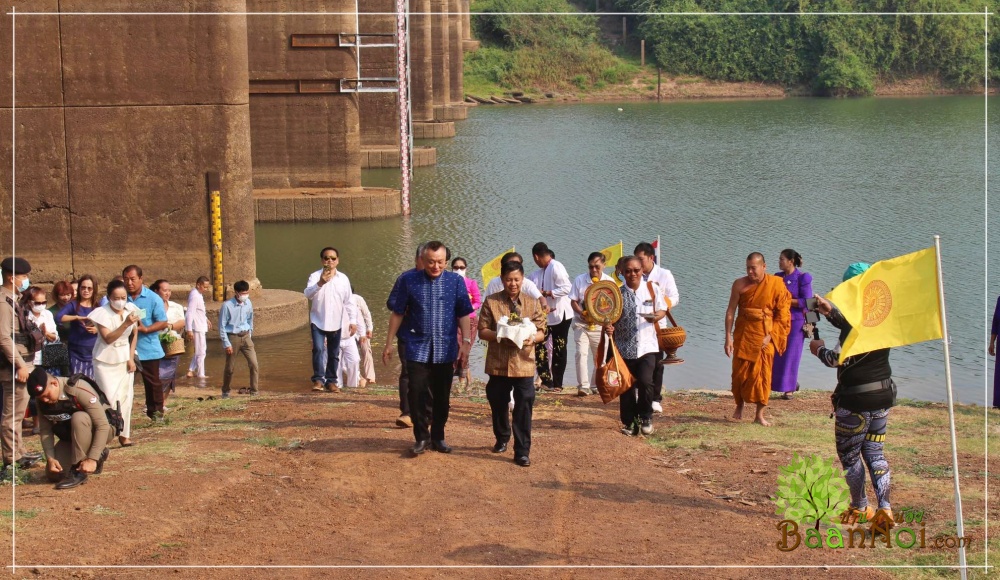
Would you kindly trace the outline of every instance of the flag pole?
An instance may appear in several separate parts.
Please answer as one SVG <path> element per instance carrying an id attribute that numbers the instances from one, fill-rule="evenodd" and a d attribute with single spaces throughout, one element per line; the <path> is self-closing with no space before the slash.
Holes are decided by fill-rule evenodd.
<path id="1" fill-rule="evenodd" d="M 663 267 L 661 261 L 661 244 L 660 235 L 657 235 L 657 242 L 655 252 L 656 263 L 658 266 Z"/>
<path id="2" fill-rule="evenodd" d="M 962 580 L 966 580 L 967 576 L 965 547 L 964 546 L 964 527 L 960 488 L 954 406 L 950 362 L 949 336 L 947 327 L 942 268 L 941 268 L 940 235 L 934 235 L 935 249 L 937 264 L 937 277 L 938 291 L 942 328 L 942 341 L 944 349 L 946 389 L 950 430 L 955 502 L 957 535 L 959 539 L 959 566 Z"/>

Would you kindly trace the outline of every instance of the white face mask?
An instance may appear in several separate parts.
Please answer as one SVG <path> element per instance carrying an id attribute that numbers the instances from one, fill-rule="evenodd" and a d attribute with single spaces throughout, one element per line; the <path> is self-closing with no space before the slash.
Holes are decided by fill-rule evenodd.
<path id="1" fill-rule="evenodd" d="M 464 268 L 459 268 L 452 270 L 457 274 L 458 274 L 464 278 L 466 275 L 466 269 Z"/>
<path id="2" fill-rule="evenodd" d="M 244 294 L 238 294 L 237 293 L 236 298 L 239 303 L 241 303 L 245 302 L 248 296 Z"/>
<path id="3" fill-rule="evenodd" d="M 118 299 L 116 300 L 111 300 L 110 303 L 113 309 L 117 311 L 121 311 L 125 306 L 128 300 L 122 299 Z"/>
<path id="4" fill-rule="evenodd" d="M 41 314 L 44 310 L 46 308 L 42 305 L 33 305 L 32 308 L 33 313 L 37 314 Z"/>

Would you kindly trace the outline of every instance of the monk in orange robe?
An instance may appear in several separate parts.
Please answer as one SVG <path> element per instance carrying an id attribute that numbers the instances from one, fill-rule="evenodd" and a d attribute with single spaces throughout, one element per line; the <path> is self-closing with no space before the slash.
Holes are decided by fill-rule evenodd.
<path id="1" fill-rule="evenodd" d="M 746 263 L 746 276 L 738 279 L 733 283 L 725 320 L 726 339 L 724 349 L 727 356 L 733 358 L 732 373 L 732 391 L 737 405 L 732 419 L 741 420 L 745 402 L 756 403 L 755 422 L 765 426 L 771 425 L 764 417 L 764 410 L 769 402 L 772 366 L 774 355 L 785 351 L 790 330 L 790 307 L 791 295 L 786 288 L 782 278 L 767 273 L 763 254 L 755 252 L 748 256 Z"/>

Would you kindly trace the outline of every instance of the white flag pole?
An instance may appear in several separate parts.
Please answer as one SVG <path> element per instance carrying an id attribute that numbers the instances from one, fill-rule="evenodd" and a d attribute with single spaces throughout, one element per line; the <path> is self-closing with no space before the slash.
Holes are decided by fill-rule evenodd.
<path id="1" fill-rule="evenodd" d="M 657 237 L 657 242 L 656 246 L 655 253 L 656 262 L 658 266 L 663 267 L 661 261 L 661 242 L 659 234 Z"/>
<path id="2" fill-rule="evenodd" d="M 951 441 L 955 502 L 957 535 L 959 539 L 959 566 L 962 580 L 966 580 L 967 576 L 966 565 L 966 556 L 963 538 L 965 537 L 960 489 L 954 407 L 950 362 L 949 337 L 947 326 L 940 247 L 940 235 L 934 235 L 937 272 L 937 279 L 940 311 L 942 327 L 942 339 L 944 350 L 947 399 Z"/>

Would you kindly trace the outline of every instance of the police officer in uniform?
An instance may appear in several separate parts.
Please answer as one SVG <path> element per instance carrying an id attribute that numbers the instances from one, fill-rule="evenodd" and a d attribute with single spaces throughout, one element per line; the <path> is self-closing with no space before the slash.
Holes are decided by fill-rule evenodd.
<path id="1" fill-rule="evenodd" d="M 39 412 L 39 428 L 41 443 L 47 459 L 46 474 L 50 481 L 57 482 L 56 489 L 69 489 L 85 483 L 89 473 L 100 474 L 109 455 L 108 445 L 116 435 L 115 430 L 109 422 L 105 411 L 111 407 L 103 401 L 101 391 L 81 374 L 68 378 L 51 376 L 43 368 L 34 368 L 27 381 L 28 394 L 37 401 Z M 54 436 L 58 438 L 58 442 L 54 442 Z"/>
<path id="2" fill-rule="evenodd" d="M 28 351 L 29 340 L 28 331 L 21 322 L 27 320 L 17 301 L 17 295 L 31 286 L 28 276 L 32 268 L 26 259 L 18 257 L 9 257 L 0 261 L 3 282 L 0 286 L 0 356 L 0 389 L 3 399 L 3 410 L 0 422 L 0 449 L 2 453 L 3 468 L 0 478 L 6 478 L 11 464 L 16 463 L 17 467 L 23 469 L 29 468 L 41 458 L 41 454 L 25 453 L 21 432 L 21 422 L 28 404 L 25 382 L 33 368 L 34 350 Z"/>

